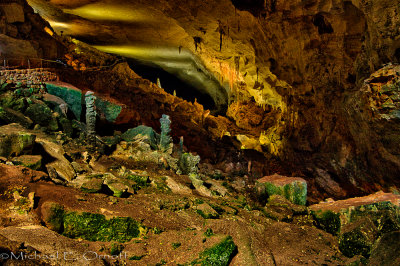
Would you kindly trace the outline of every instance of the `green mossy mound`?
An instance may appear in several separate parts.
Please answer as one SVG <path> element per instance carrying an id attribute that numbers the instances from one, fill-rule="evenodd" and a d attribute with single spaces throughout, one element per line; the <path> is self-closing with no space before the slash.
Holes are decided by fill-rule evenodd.
<path id="1" fill-rule="evenodd" d="M 131 239 L 139 237 L 146 229 L 138 222 L 129 217 L 115 217 L 107 220 L 104 215 L 84 212 L 82 213 L 66 211 L 60 205 L 53 205 L 51 208 L 51 213 L 47 220 L 50 228 L 67 237 L 77 239 L 83 239 L 91 241 L 101 241 L 105 242 L 114 241 L 122 243 L 130 241 Z"/>
<path id="2" fill-rule="evenodd" d="M 216 245 L 210 248 L 205 250 L 200 254 L 199 258 L 189 264 L 192 265 L 198 265 L 198 264 L 206 266 L 206 265 L 225 266 L 229 265 L 230 262 L 237 252 L 237 247 L 233 241 L 231 236 L 228 236 Z"/>

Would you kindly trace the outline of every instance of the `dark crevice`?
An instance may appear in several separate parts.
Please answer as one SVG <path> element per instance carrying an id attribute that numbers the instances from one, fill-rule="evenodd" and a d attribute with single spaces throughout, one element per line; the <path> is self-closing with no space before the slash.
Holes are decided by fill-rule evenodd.
<path id="1" fill-rule="evenodd" d="M 399 63 L 400 63 L 400 48 L 398 48 L 395 50 L 394 57 L 394 62 Z"/>
<path id="2" fill-rule="evenodd" d="M 204 109 L 208 109 L 212 111 L 217 109 L 213 98 L 209 95 L 201 92 L 190 84 L 183 81 L 174 75 L 169 73 L 160 67 L 153 64 L 143 62 L 139 60 L 131 59 L 127 59 L 130 68 L 143 78 L 147 79 L 156 84 L 158 78 L 160 80 L 161 86 L 165 91 L 172 95 L 176 92 L 176 96 L 184 99 L 193 103 L 195 100 L 199 103 L 203 105 Z"/>
<path id="3" fill-rule="evenodd" d="M 333 33 L 333 29 L 331 25 L 321 13 L 317 13 L 313 18 L 313 23 L 317 28 L 318 26 L 318 32 L 320 35 L 324 34 L 328 34 Z"/>

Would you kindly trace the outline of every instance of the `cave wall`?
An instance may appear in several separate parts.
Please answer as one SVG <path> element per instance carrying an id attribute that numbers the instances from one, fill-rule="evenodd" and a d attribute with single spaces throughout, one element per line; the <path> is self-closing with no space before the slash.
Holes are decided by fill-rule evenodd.
<path id="1" fill-rule="evenodd" d="M 35 8 L 45 10 L 50 4 L 52 12 L 49 17 L 65 23 L 74 23 L 67 33 L 83 39 L 100 42 L 125 43 L 143 42 L 155 45 L 167 45 L 186 49 L 197 56 L 227 90 L 230 104 L 226 115 L 232 120 L 220 124 L 236 124 L 223 130 L 231 136 L 251 143 L 251 147 L 280 158 L 284 161 L 295 164 L 307 177 L 312 177 L 318 187 L 329 194 L 341 197 L 387 188 L 392 185 L 398 185 L 397 175 L 400 171 L 398 149 L 388 147 L 379 135 L 398 136 L 395 131 L 397 120 L 384 121 L 375 119 L 362 91 L 363 81 L 384 64 L 390 62 L 399 62 L 400 53 L 399 46 L 400 6 L 389 0 L 369 1 L 301 0 L 233 1 L 226 0 L 218 1 L 213 0 L 195 1 L 156 0 L 105 1 L 109 5 L 133 10 L 134 17 L 124 17 L 123 23 L 108 22 L 88 17 L 80 17 L 83 13 L 76 12 L 76 8 L 84 8 L 87 4 L 102 5 L 104 1 L 28 0 L 32 3 L 41 3 Z M 200 125 L 199 132 L 205 136 L 210 129 Z M 179 134 L 190 136 L 190 132 L 184 132 L 178 128 Z M 184 119 L 175 112 L 175 120 Z M 381 126 L 389 122 L 386 132 Z M 156 102 L 159 106 L 164 100 L 160 98 Z M 157 116 L 146 118 L 149 122 Z M 114 96 L 123 99 L 123 94 Z M 118 83 L 114 92 L 118 94 Z M 63 11 L 69 10 L 67 16 Z"/>
<path id="2" fill-rule="evenodd" d="M 53 32 L 48 22 L 44 21 L 38 14 L 34 13 L 33 9 L 23 0 L 2 0 L 0 4 L 0 59 L 8 60 L 10 66 L 24 65 L 28 67 L 27 59 L 31 59 L 31 65 L 40 66 L 40 59 L 56 59 L 63 55 L 63 45 L 51 36 Z"/>

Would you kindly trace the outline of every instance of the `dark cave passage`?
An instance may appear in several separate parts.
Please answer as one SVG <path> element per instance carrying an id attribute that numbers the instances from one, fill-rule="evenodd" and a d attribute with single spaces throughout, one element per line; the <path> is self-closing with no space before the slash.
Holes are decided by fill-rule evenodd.
<path id="1" fill-rule="evenodd" d="M 161 86 L 165 91 L 173 95 L 175 90 L 176 96 L 184 99 L 193 103 L 195 100 L 202 105 L 203 105 L 204 109 L 208 109 L 211 111 L 215 111 L 217 108 L 213 99 L 210 95 L 201 92 L 196 88 L 192 85 L 184 81 L 170 73 L 158 66 L 138 60 L 134 59 L 127 59 L 130 68 L 143 78 L 147 79 L 156 84 L 158 78 L 160 80 Z"/>

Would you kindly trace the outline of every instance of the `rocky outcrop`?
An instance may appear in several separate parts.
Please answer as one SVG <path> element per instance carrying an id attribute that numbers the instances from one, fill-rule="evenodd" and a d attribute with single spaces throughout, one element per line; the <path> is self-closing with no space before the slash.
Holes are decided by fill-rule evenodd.
<path id="1" fill-rule="evenodd" d="M 39 59 L 55 59 L 59 58 L 64 48 L 62 43 L 58 41 L 53 37 L 54 33 L 49 23 L 45 21 L 37 14 L 33 10 L 24 0 L 4 0 L 0 5 L 0 58 L 8 61 L 11 66 L 22 64 L 28 65 L 27 59 L 31 59 L 30 64 L 38 66 L 43 65 Z"/>

